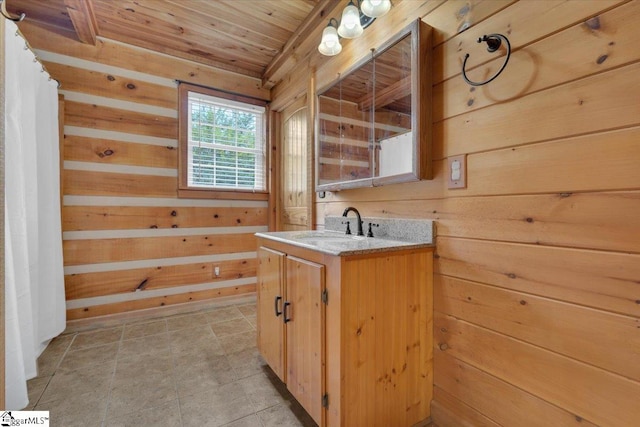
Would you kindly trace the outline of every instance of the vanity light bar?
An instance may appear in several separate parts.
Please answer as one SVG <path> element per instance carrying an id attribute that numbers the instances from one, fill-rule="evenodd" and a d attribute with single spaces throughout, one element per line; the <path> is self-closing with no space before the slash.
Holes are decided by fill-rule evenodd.
<path id="1" fill-rule="evenodd" d="M 375 19 L 384 15 L 391 9 L 391 0 L 355 0 L 351 0 L 343 11 L 340 23 L 335 18 L 331 18 L 327 26 L 323 31 L 321 42 L 318 47 L 319 52 L 326 56 L 334 56 L 340 53 L 342 49 L 339 38 L 355 38 L 360 36 L 363 32 L 364 28 L 368 27 Z"/>

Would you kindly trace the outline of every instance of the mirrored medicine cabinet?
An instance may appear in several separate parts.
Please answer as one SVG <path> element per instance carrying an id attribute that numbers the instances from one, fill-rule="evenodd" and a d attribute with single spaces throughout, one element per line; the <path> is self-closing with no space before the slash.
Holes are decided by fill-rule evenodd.
<path id="1" fill-rule="evenodd" d="M 353 188 L 376 186 L 431 178 L 431 27 L 421 21 L 417 20 L 376 49 L 371 49 L 371 54 L 348 70 L 340 74 L 335 82 L 317 91 L 316 144 L 316 191 L 336 191 Z"/>

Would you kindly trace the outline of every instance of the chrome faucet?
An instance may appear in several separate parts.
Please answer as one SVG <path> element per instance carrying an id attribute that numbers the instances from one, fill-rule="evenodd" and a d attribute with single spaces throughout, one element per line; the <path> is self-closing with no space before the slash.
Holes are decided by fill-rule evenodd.
<path id="1" fill-rule="evenodd" d="M 349 211 L 353 211 L 356 214 L 357 218 L 357 235 L 360 236 L 364 236 L 364 232 L 363 232 L 361 216 L 359 212 L 356 208 L 352 207 L 347 207 L 344 211 L 342 216 L 346 218 L 349 212 Z"/>

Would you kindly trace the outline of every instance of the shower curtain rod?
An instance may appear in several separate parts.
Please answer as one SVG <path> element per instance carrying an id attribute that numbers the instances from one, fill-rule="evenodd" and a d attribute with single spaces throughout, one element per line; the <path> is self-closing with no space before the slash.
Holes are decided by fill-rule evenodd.
<path id="1" fill-rule="evenodd" d="M 0 12 L 5 18 L 14 22 L 19 22 L 23 20 L 26 16 L 27 15 L 23 12 L 18 18 L 14 18 L 10 16 L 10 15 L 6 9 L 6 4 L 4 0 L 0 0 Z"/>
<path id="2" fill-rule="evenodd" d="M 17 29 L 14 36 L 18 36 L 22 38 L 25 44 L 25 50 L 29 50 L 33 53 L 34 57 L 34 62 L 38 62 L 41 67 L 41 72 L 46 73 L 48 76 L 49 81 L 56 81 L 58 88 L 61 88 L 61 83 L 57 80 L 53 79 L 48 71 L 44 65 L 40 60 L 34 50 L 19 29 Z M 12 18 L 6 10 L 6 4 L 4 0 L 0 0 L 0 12 L 3 17 L 14 22 L 20 22 L 25 18 L 26 14 L 22 13 L 19 18 Z"/>

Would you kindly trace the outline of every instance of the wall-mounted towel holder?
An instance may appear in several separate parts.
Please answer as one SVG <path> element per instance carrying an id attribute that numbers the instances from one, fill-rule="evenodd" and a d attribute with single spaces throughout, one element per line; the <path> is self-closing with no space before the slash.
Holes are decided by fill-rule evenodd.
<path id="1" fill-rule="evenodd" d="M 468 52 L 465 56 L 462 67 L 462 75 L 464 79 L 469 85 L 476 86 L 484 85 L 492 81 L 499 76 L 506 66 L 509 60 L 511 53 L 511 48 L 510 43 L 506 36 L 499 34 L 489 34 L 477 39 L 478 43 L 487 42 L 487 51 L 492 53 L 498 50 L 504 41 L 507 51 L 504 63 L 500 68 L 493 76 L 486 80 L 481 82 L 474 82 L 469 79 L 466 74 L 466 64 L 469 56 Z"/>

